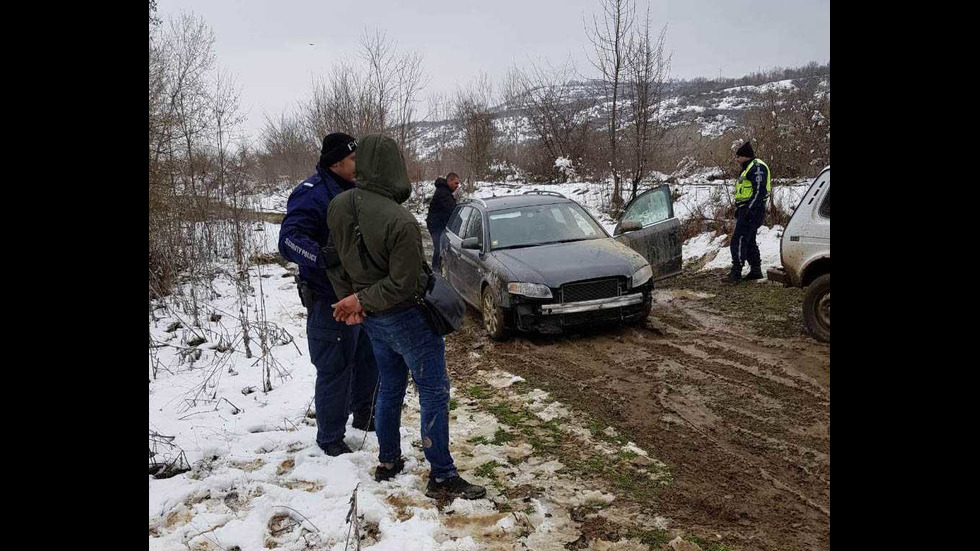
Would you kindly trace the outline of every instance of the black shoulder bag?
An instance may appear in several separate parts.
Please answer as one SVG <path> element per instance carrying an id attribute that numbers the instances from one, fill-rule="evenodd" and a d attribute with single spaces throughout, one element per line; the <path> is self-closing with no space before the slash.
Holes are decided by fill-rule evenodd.
<path id="1" fill-rule="evenodd" d="M 428 277 L 426 286 L 421 297 L 417 295 L 414 298 L 435 332 L 442 336 L 450 334 L 462 325 L 465 305 L 457 291 L 440 275 L 433 273 L 427 262 L 423 259 L 423 267 Z M 351 208 L 354 220 L 354 232 L 356 241 L 362 261 L 366 259 L 380 271 L 384 271 L 373 259 L 367 247 L 360 230 L 355 202 L 354 192 L 351 192 Z"/>

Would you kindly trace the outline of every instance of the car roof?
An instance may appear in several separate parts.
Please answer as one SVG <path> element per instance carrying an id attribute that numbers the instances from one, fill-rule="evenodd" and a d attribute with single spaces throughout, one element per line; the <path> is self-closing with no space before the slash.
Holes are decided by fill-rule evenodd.
<path id="1" fill-rule="evenodd" d="M 560 203 L 575 202 L 568 198 L 551 195 L 547 195 L 530 194 L 528 195 L 520 195 L 493 197 L 467 201 L 460 204 L 468 204 L 482 207 L 489 212 L 502 210 L 526 206 L 535 206 Z"/>

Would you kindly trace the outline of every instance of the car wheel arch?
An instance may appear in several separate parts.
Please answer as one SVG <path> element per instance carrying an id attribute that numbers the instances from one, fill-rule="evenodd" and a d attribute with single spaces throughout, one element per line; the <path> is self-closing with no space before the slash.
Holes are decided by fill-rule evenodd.
<path id="1" fill-rule="evenodd" d="M 815 280 L 821 276 L 830 273 L 830 257 L 828 256 L 817 258 L 808 263 L 803 269 L 800 281 L 801 281 L 800 287 L 806 287 Z"/>

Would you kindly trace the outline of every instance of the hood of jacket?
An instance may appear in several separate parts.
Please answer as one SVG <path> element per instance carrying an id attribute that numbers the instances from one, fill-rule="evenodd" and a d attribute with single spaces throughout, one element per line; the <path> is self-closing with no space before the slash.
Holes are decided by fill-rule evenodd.
<path id="1" fill-rule="evenodd" d="M 412 188 L 408 178 L 405 162 L 397 143 L 393 139 L 377 134 L 370 134 L 358 140 L 356 155 L 355 177 L 357 187 L 364 189 L 391 199 L 400 204 L 404 203 L 411 194 Z"/>

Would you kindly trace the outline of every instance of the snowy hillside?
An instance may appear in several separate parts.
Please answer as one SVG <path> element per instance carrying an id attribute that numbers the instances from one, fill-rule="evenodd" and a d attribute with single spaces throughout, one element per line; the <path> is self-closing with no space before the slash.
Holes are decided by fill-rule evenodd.
<path id="1" fill-rule="evenodd" d="M 668 88 L 667 97 L 661 106 L 661 116 L 666 126 L 672 127 L 684 124 L 696 124 L 703 136 L 710 137 L 721 135 L 725 130 L 737 127 L 744 112 L 759 105 L 764 93 L 772 91 L 789 91 L 804 83 L 816 86 L 818 96 L 831 94 L 829 78 L 810 77 L 801 81 L 786 79 L 750 86 L 733 86 L 712 91 L 698 92 L 682 86 L 672 91 Z M 421 159 L 429 158 L 442 148 L 459 147 L 462 143 L 458 126 L 451 120 L 418 123 L 419 138 L 416 144 L 417 153 Z M 520 143 L 534 138 L 526 117 L 502 105 L 496 107 L 494 125 L 504 140 L 513 143 Z M 574 83 L 567 84 L 569 101 L 578 101 L 594 93 L 596 84 Z M 597 105 L 580 112 L 580 116 L 596 121 L 606 116 L 611 108 L 611 101 L 600 100 Z M 620 103 L 621 109 L 626 109 L 629 103 L 628 99 Z"/>

